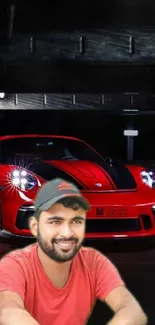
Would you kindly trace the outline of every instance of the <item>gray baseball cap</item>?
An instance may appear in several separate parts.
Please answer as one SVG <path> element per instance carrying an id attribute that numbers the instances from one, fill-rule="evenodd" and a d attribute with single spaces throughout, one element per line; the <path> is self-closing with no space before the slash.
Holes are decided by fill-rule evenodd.
<path id="1" fill-rule="evenodd" d="M 45 183 L 40 189 L 35 198 L 34 203 L 35 210 L 39 210 L 44 211 L 48 210 L 49 208 L 61 199 L 67 197 L 74 197 L 78 202 L 83 204 L 84 208 L 88 211 L 90 208 L 89 202 L 84 198 L 78 189 L 75 185 L 60 178 L 57 178 L 52 180 Z"/>

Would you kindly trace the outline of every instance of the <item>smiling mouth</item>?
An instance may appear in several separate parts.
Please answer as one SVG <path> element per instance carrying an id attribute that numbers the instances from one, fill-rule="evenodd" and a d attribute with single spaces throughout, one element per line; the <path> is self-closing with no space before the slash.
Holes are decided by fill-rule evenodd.
<path id="1" fill-rule="evenodd" d="M 55 242 L 57 245 L 58 246 L 61 248 L 66 249 L 70 249 L 73 245 L 75 242 L 73 241 L 67 241 L 63 242 Z"/>

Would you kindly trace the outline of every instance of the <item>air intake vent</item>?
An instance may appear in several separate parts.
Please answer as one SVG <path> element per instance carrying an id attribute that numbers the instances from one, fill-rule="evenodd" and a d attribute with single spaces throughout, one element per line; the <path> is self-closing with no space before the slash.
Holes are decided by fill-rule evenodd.
<path id="1" fill-rule="evenodd" d="M 152 225 L 149 215 L 141 215 L 141 217 L 144 229 L 146 230 L 150 230 L 148 229 L 152 228 Z"/>

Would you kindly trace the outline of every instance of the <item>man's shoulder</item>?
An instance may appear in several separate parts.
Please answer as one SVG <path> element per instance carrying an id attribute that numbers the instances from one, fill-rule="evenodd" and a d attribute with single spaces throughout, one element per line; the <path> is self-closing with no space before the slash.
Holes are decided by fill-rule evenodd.
<path id="1" fill-rule="evenodd" d="M 99 255 L 101 255 L 105 258 L 106 258 L 104 254 L 103 254 L 99 251 L 96 249 L 92 247 L 82 246 L 80 249 L 80 254 L 81 254 L 87 257 L 92 257 L 90 256 L 94 257 L 95 255 L 95 257 Z"/>
<path id="2" fill-rule="evenodd" d="M 89 264 L 90 265 L 98 263 L 98 261 L 103 261 L 101 262 L 105 263 L 103 262 L 107 260 L 107 257 L 99 251 L 96 249 L 95 248 L 82 246 L 79 252 L 79 258 L 82 259 L 85 264 Z"/>
<path id="3" fill-rule="evenodd" d="M 4 256 L 2 258 L 0 262 L 5 262 L 7 260 L 13 260 L 19 263 L 23 263 L 21 262 L 30 258 L 30 257 L 35 251 L 37 247 L 37 244 L 35 243 L 36 244 L 32 244 L 23 248 L 16 249 L 9 252 Z"/>

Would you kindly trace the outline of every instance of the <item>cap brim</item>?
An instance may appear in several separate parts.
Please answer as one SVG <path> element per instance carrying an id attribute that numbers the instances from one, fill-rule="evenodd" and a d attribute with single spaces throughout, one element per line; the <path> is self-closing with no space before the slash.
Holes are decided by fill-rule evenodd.
<path id="1" fill-rule="evenodd" d="M 78 202 L 83 204 L 83 205 L 87 211 L 90 210 L 90 205 L 88 201 L 83 197 L 75 194 L 71 195 L 72 194 L 64 195 L 63 193 L 63 195 L 56 197 L 50 200 L 43 204 L 39 207 L 39 210 L 45 211 L 47 210 L 61 199 L 67 197 L 74 197 Z"/>

